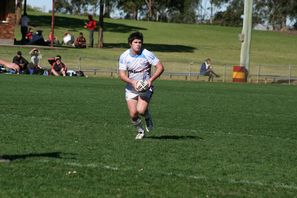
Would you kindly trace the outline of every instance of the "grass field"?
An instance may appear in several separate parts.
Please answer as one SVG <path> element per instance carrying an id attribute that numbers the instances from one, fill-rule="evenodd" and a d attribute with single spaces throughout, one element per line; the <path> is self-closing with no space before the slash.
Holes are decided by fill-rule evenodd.
<path id="1" fill-rule="evenodd" d="M 130 125 L 123 93 L 123 83 L 116 79 L 92 78 L 59 78 L 39 76 L 11 75 L 0 75 L 1 96 L 0 109 L 0 155 L 12 162 L 0 164 L 0 197 L 286 197 L 296 197 L 297 192 L 296 117 L 297 108 L 296 103 L 297 94 L 295 86 L 213 83 L 181 81 L 157 81 L 151 107 L 156 129 L 143 140 L 135 141 L 135 129 Z"/>
<path id="2" fill-rule="evenodd" d="M 104 31 L 104 38 L 105 48 L 101 49 L 96 48 L 92 49 L 75 49 L 66 47 L 50 49 L 40 49 L 43 56 L 42 65 L 48 67 L 47 58 L 52 57 L 58 54 L 62 55 L 64 61 L 71 69 L 76 69 L 80 66 L 84 69 L 102 68 L 115 69 L 118 65 L 117 61 L 120 54 L 128 47 L 127 42 L 127 38 L 130 33 L 134 31 L 140 31 L 144 33 L 144 43 L 146 48 L 153 51 L 163 62 L 168 72 L 197 72 L 202 61 L 208 57 L 212 58 L 214 66 L 218 73 L 223 74 L 224 70 L 224 65 L 228 65 L 227 75 L 232 77 L 232 66 L 240 64 L 240 50 L 241 44 L 238 38 L 241 28 L 215 26 L 198 24 L 185 24 L 163 23 L 105 18 Z M 251 64 L 249 69 L 251 74 L 257 73 L 259 65 L 263 66 L 261 72 L 267 74 L 288 74 L 288 65 L 295 66 L 291 74 L 297 76 L 297 42 L 296 35 L 278 32 L 253 31 L 252 36 L 251 53 L 250 58 Z M 57 13 L 55 20 L 55 33 L 61 41 L 64 32 L 69 31 L 76 36 L 81 30 L 88 40 L 88 32 L 82 27 L 87 18 L 86 16 L 58 15 Z M 31 25 L 34 30 L 43 30 L 46 39 L 51 27 L 51 16 L 52 15 L 28 10 L 31 21 Z M 15 46 L 11 47 L 1 46 L 0 51 L 0 58 L 10 60 L 15 54 L 17 50 L 22 50 L 25 57 L 29 58 L 28 53 L 32 47 L 20 46 Z M 18 40 L 20 39 L 20 30 L 18 27 L 15 32 Z M 95 43 L 99 35 L 95 32 Z"/>

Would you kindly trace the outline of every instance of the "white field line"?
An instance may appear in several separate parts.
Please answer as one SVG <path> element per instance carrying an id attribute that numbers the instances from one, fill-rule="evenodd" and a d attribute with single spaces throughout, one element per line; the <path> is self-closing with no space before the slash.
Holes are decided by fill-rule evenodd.
<path id="1" fill-rule="evenodd" d="M 181 173 L 165 172 L 158 172 L 162 175 L 164 175 L 172 177 L 177 177 L 181 178 L 197 180 L 209 182 L 217 182 L 231 184 L 236 184 L 251 185 L 265 187 L 272 187 L 282 189 L 297 190 L 297 185 L 295 184 L 290 184 L 290 185 L 282 183 L 267 183 L 259 181 L 254 181 L 242 179 L 242 180 L 230 178 L 222 178 L 218 177 L 216 178 L 212 177 L 212 178 L 202 175 L 186 175 Z M 122 167 L 120 168 L 116 166 L 112 166 L 108 165 L 94 163 L 84 164 L 79 163 L 75 162 L 67 162 L 55 161 L 55 163 L 60 163 L 67 166 L 74 167 L 98 168 L 101 168 L 113 171 L 123 171 L 134 170 L 134 168 L 130 167 Z M 52 162 L 54 161 L 46 160 L 38 160 L 38 162 L 47 163 Z M 139 169 L 134 171 L 140 172 L 145 170 L 143 169 Z"/>

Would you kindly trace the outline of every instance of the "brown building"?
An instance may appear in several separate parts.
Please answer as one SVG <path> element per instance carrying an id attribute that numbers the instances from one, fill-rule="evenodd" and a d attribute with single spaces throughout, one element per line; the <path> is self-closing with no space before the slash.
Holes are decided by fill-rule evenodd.
<path id="1" fill-rule="evenodd" d="M 21 7 L 19 5 L 17 10 L 16 8 L 17 6 L 17 1 L 15 0 L 0 0 L 0 45 L 6 44 L 7 45 L 12 45 L 14 44 L 15 34 L 14 36 L 15 29 L 17 26 L 17 12 L 19 17 Z"/>

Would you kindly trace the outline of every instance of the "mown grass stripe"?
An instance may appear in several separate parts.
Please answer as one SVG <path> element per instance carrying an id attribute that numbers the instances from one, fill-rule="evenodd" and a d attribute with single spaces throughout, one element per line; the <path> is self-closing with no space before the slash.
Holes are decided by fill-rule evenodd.
<path id="1" fill-rule="evenodd" d="M 297 190 L 297 185 L 295 184 L 290 184 L 290 185 L 282 183 L 275 183 L 277 182 L 270 183 L 262 181 L 255 181 L 243 179 L 226 178 L 218 177 L 217 178 L 211 177 L 211 178 L 204 175 L 186 175 L 181 173 L 169 172 L 164 172 L 158 171 L 158 174 L 165 175 L 173 177 L 185 178 L 189 179 L 200 180 L 212 183 L 212 182 L 216 182 L 234 184 L 240 184 L 247 185 L 260 186 L 272 188 L 288 189 L 293 190 Z M 56 163 L 62 164 L 66 166 L 75 167 L 96 168 L 102 168 L 107 170 L 116 171 L 128 171 L 133 170 L 139 172 L 144 170 L 142 169 L 135 170 L 137 169 L 130 167 L 125 167 L 121 166 L 121 167 L 113 165 L 109 165 L 96 163 L 90 163 L 86 164 L 74 162 L 55 161 L 53 162 Z M 43 163 L 52 163 L 53 161 L 45 160 L 38 160 L 38 162 Z"/>

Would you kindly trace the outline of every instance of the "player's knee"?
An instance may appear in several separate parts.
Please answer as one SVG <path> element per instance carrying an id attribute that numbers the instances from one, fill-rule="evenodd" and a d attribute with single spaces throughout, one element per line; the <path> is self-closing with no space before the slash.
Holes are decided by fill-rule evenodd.
<path id="1" fill-rule="evenodd" d="M 134 119 L 138 118 L 138 112 L 135 111 L 134 113 L 134 111 L 129 113 L 131 118 Z"/>
<path id="2" fill-rule="evenodd" d="M 144 114 L 146 110 L 147 109 L 139 108 L 138 107 L 137 111 L 140 115 L 144 115 Z"/>

